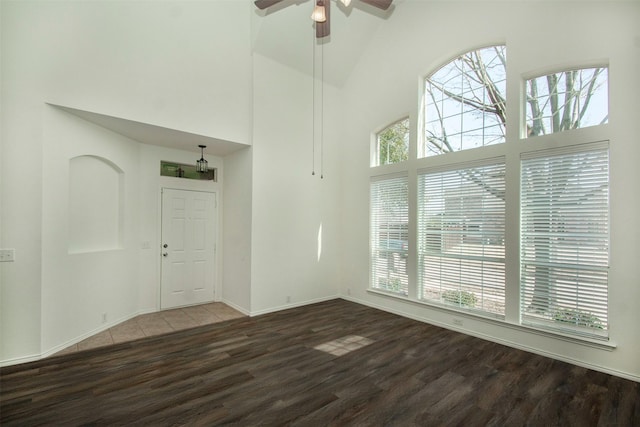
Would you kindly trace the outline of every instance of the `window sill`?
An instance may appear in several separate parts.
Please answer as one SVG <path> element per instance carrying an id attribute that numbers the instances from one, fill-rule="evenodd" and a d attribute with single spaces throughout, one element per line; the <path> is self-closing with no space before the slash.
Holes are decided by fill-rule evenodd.
<path id="1" fill-rule="evenodd" d="M 601 340 L 592 338 L 568 335 L 549 330 L 537 328 L 532 326 L 511 323 L 498 316 L 494 317 L 487 315 L 478 314 L 430 303 L 400 294 L 396 294 L 375 289 L 370 288 L 366 291 L 371 294 L 382 296 L 424 307 L 434 310 L 446 313 L 455 313 L 456 316 L 461 316 L 472 320 L 486 323 L 497 326 L 550 338 L 603 350 L 610 351 L 614 350 L 618 346 L 605 338 Z M 474 330 L 465 329 L 452 325 L 437 324 L 437 325 L 473 335 Z M 423 318 L 416 318 L 416 320 L 427 321 Z"/>

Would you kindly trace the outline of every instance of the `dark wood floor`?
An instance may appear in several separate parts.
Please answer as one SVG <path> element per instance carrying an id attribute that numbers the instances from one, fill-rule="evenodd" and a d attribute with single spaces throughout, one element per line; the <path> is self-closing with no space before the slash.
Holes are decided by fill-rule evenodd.
<path id="1" fill-rule="evenodd" d="M 0 372 L 0 425 L 217 425 L 224 424 L 325 426 L 329 425 L 432 426 L 448 425 L 471 426 L 553 426 L 640 426 L 640 384 L 453 332 L 341 300 L 336 300 L 252 318 L 243 318 L 121 344 L 54 357 L 32 363 L 3 368 Z"/>

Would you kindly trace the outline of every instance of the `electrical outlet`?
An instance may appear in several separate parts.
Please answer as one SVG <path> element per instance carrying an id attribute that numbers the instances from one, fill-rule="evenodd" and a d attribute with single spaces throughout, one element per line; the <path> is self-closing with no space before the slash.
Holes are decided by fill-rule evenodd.
<path id="1" fill-rule="evenodd" d="M 453 318 L 453 324 L 457 326 L 463 326 L 463 320 L 458 318 Z"/>
<path id="2" fill-rule="evenodd" d="M 289 303 L 291 303 L 291 296 L 287 296 L 286 298 L 286 302 Z"/>
<path id="3" fill-rule="evenodd" d="M 105 323 L 107 323 L 107 313 L 103 313 L 102 316 L 102 321 L 103 325 Z"/>
<path id="4" fill-rule="evenodd" d="M 14 262 L 15 260 L 15 249 L 0 249 L 0 262 Z"/>
<path id="5" fill-rule="evenodd" d="M 351 295 L 351 290 L 349 287 L 346 289 L 347 295 Z"/>

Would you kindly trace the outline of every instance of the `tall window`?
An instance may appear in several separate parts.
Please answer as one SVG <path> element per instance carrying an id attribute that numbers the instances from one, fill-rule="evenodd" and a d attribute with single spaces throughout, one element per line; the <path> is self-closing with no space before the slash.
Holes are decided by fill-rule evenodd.
<path id="1" fill-rule="evenodd" d="M 406 176 L 397 176 L 393 177 L 381 177 L 371 182 L 370 189 L 370 244 L 371 288 L 406 295 L 408 291 L 407 264 L 408 248 L 408 181 Z"/>
<path id="2" fill-rule="evenodd" d="M 590 337 L 606 336 L 608 329 L 609 205 L 609 160 L 607 143 L 590 144 L 588 143 L 552 151 L 522 153 L 520 185 L 521 239 L 521 252 L 520 315 L 521 323 Z M 528 80 L 526 84 L 526 137 L 532 137 L 603 124 L 608 121 L 608 69 L 604 67 L 563 71 Z"/>
<path id="3" fill-rule="evenodd" d="M 453 152 L 505 142 L 506 116 L 506 46 L 493 46 L 469 52 L 448 63 L 425 80 L 424 100 L 425 122 L 425 131 L 423 143 L 420 152 L 421 157 Z"/>
<path id="4" fill-rule="evenodd" d="M 523 87 L 519 114 L 506 115 L 506 46 L 500 45 L 471 51 L 447 63 L 424 80 L 422 132 L 416 158 L 408 162 L 400 177 L 374 176 L 381 169 L 372 168 L 371 193 L 371 288 L 401 294 L 417 301 L 500 320 L 518 321 L 520 325 L 572 336 L 606 339 L 609 333 L 608 285 L 609 267 L 609 141 L 600 142 L 603 132 L 572 131 L 608 122 L 608 67 L 572 68 L 519 82 L 511 82 L 508 87 Z M 506 127 L 520 127 L 519 138 L 507 140 Z M 409 275 L 416 283 L 407 281 L 406 258 L 417 261 Z M 541 135 L 548 135 L 541 146 L 532 142 Z M 408 229 L 418 234 L 408 240 Z M 507 218 L 507 211 L 521 216 Z M 417 182 L 407 182 L 407 177 L 416 177 Z M 409 240 L 416 244 L 408 248 Z"/>
<path id="5" fill-rule="evenodd" d="M 565 329 L 578 334 L 589 335 L 605 335 L 607 328 L 607 314 L 609 246 L 609 221 L 608 150 L 605 143 L 594 146 L 588 146 L 589 150 L 573 148 L 563 153 L 525 154 L 522 159 L 521 180 L 521 315 L 522 323 L 558 329 Z"/>
<path id="6" fill-rule="evenodd" d="M 421 173 L 418 178 L 418 239 L 419 245 L 418 262 L 419 298 L 433 301 L 465 309 L 476 310 L 504 317 L 505 299 L 504 244 L 505 216 L 505 166 L 503 162 L 499 163 L 479 166 L 470 166 L 460 169 Z"/>
<path id="7" fill-rule="evenodd" d="M 376 134 L 376 139 L 375 152 L 372 161 L 372 166 L 377 166 L 402 162 L 408 160 L 409 146 L 409 130 L 410 122 L 408 117 L 392 124 Z"/>

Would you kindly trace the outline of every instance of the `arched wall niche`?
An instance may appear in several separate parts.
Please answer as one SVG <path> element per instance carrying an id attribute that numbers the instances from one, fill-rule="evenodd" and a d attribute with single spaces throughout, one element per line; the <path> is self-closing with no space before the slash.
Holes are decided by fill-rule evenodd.
<path id="1" fill-rule="evenodd" d="M 74 254 L 122 249 L 124 214 L 124 171 L 117 165 L 108 159 L 93 155 L 81 155 L 69 159 L 69 229 L 68 252 Z"/>

